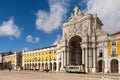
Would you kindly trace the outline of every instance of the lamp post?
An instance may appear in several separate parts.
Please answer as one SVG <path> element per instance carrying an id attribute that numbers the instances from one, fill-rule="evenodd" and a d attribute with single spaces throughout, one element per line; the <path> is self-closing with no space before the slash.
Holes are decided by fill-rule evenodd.
<path id="1" fill-rule="evenodd" d="M 103 57 L 102 64 L 102 80 L 104 80 L 104 42 L 103 44 L 103 55 L 102 59 Z"/>

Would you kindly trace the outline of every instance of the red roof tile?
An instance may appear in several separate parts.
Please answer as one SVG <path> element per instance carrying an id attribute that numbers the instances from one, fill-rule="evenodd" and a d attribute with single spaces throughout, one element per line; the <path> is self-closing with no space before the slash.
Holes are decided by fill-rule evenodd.
<path id="1" fill-rule="evenodd" d="M 115 33 L 114 33 L 109 36 L 117 35 L 120 35 L 120 31 Z"/>

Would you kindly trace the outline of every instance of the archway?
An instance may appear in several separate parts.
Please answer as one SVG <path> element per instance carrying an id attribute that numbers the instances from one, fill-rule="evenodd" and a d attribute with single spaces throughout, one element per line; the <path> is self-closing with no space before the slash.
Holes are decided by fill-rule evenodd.
<path id="1" fill-rule="evenodd" d="M 61 68 L 61 62 L 59 62 L 59 72 Z"/>
<path id="2" fill-rule="evenodd" d="M 32 66 L 30 62 L 30 68 L 31 70 L 31 66 Z"/>
<path id="3" fill-rule="evenodd" d="M 50 64 L 50 70 L 52 70 L 52 63 L 50 62 L 49 66 Z"/>
<path id="4" fill-rule="evenodd" d="M 38 63 L 38 69 L 40 69 L 40 63 Z"/>
<path id="5" fill-rule="evenodd" d="M 102 60 L 99 60 L 98 63 L 98 72 L 102 72 Z"/>
<path id="6" fill-rule="evenodd" d="M 49 64 L 45 63 L 45 69 L 48 69 L 48 65 Z"/>
<path id="7" fill-rule="evenodd" d="M 53 64 L 53 71 L 56 71 L 56 66 L 57 66 L 55 61 Z"/>
<path id="8" fill-rule="evenodd" d="M 29 68 L 29 64 L 27 64 L 27 71 Z"/>
<path id="9" fill-rule="evenodd" d="M 114 59 L 112 60 L 111 61 L 111 73 L 118 73 L 118 60 Z"/>
<path id="10" fill-rule="evenodd" d="M 41 68 L 44 69 L 44 63 L 42 63 Z"/>
<path id="11" fill-rule="evenodd" d="M 25 71 L 27 68 L 27 64 L 25 64 Z"/>
<path id="12" fill-rule="evenodd" d="M 38 65 L 37 64 L 36 62 L 34 66 L 35 68 L 36 71 Z"/>
<path id="13" fill-rule="evenodd" d="M 32 63 L 32 71 L 34 68 L 34 63 Z"/>
<path id="14" fill-rule="evenodd" d="M 70 65 L 82 65 L 82 51 L 80 42 L 82 42 L 82 41 L 81 37 L 77 36 L 75 36 L 71 38 L 69 42 L 69 47 L 70 59 L 69 58 L 70 62 Z"/>

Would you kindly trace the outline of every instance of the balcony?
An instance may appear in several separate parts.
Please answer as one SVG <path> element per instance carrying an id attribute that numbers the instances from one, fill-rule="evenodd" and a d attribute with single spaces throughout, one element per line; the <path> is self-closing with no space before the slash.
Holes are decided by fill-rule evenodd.
<path id="1" fill-rule="evenodd" d="M 119 55 L 115 54 L 112 54 L 111 57 L 117 57 Z"/>

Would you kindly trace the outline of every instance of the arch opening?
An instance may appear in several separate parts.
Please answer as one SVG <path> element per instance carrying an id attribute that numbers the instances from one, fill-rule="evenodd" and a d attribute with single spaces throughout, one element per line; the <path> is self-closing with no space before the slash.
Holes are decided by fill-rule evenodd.
<path id="1" fill-rule="evenodd" d="M 118 71 L 118 60 L 114 59 L 112 60 L 111 61 L 111 73 L 118 73 L 119 69 Z"/>
<path id="2" fill-rule="evenodd" d="M 71 38 L 69 42 L 69 47 L 70 59 L 69 58 L 70 62 L 70 65 L 82 65 L 82 51 L 80 42 L 82 42 L 82 41 L 81 37 L 77 36 L 75 36 Z"/>
<path id="3" fill-rule="evenodd" d="M 102 72 L 102 60 L 99 60 L 98 63 L 98 72 Z"/>

